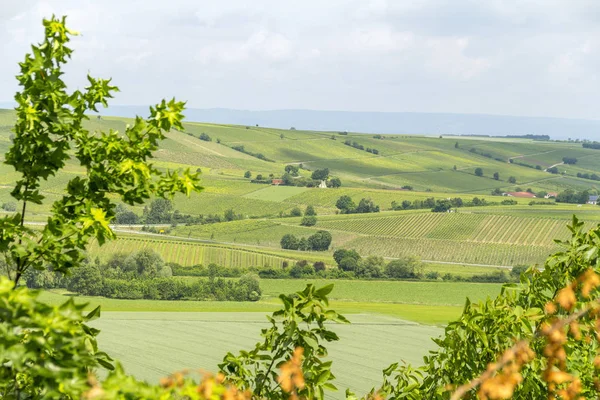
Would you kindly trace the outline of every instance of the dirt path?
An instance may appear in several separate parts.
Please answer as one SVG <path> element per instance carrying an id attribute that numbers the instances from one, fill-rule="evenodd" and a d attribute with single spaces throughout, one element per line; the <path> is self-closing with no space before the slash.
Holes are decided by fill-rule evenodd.
<path id="1" fill-rule="evenodd" d="M 558 151 L 559 150 L 551 150 L 549 151 L 543 152 L 531 154 L 526 154 L 513 157 L 508 158 L 509 161 L 509 163 L 511 159 L 523 158 L 524 157 L 533 156 L 537 155 L 546 154 Z"/>
<path id="2" fill-rule="evenodd" d="M 564 163 L 565 162 L 561 162 L 550 166 L 543 171 L 548 172 L 548 169 L 552 168 L 559 165 L 563 165 Z"/>

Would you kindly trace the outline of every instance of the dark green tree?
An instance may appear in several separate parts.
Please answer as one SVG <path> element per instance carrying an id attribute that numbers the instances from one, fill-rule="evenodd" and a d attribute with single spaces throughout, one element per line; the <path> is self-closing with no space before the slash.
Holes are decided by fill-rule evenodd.
<path id="1" fill-rule="evenodd" d="M 385 272 L 388 277 L 396 279 L 416 279 L 421 277 L 423 272 L 423 265 L 417 258 L 413 257 L 405 257 L 389 262 L 385 267 Z"/>
<path id="2" fill-rule="evenodd" d="M 343 195 L 338 199 L 336 203 L 336 207 L 340 210 L 341 213 L 353 213 L 356 208 L 356 206 L 351 197 L 347 195 Z"/>
<path id="3" fill-rule="evenodd" d="M 329 183 L 330 187 L 334 188 L 338 188 L 342 186 L 342 182 L 341 182 L 340 178 L 336 177 L 334 177 L 330 179 Z"/>
<path id="4" fill-rule="evenodd" d="M 333 257 L 336 262 L 339 266 L 342 259 L 348 257 L 349 257 L 353 258 L 357 260 L 361 260 L 361 256 L 354 249 L 350 250 L 344 249 L 338 249 L 333 253 Z"/>
<path id="5" fill-rule="evenodd" d="M 299 172 L 299 167 L 296 165 L 286 165 L 285 170 L 285 172 L 290 174 L 293 176 L 298 176 Z"/>
<path id="6" fill-rule="evenodd" d="M 312 215 L 306 215 L 302 218 L 301 223 L 301 225 L 306 226 L 312 226 L 316 225 L 317 221 L 317 220 L 316 216 Z"/>
<path id="7" fill-rule="evenodd" d="M 314 234 L 308 238 L 308 244 L 311 250 L 318 251 L 324 251 L 328 250 L 330 245 L 332 241 L 332 236 L 329 232 L 325 231 L 318 231 Z"/>
<path id="8" fill-rule="evenodd" d="M 100 295 L 103 289 L 102 276 L 99 270 L 96 266 L 89 264 L 85 264 L 73 269 L 73 274 L 69 277 L 67 287 L 70 291 L 89 296 L 93 296 Z"/>
<path id="9" fill-rule="evenodd" d="M 173 205 L 171 200 L 162 198 L 158 198 L 151 202 L 149 208 L 145 208 L 143 218 L 145 223 L 150 224 L 170 223 L 172 218 L 173 209 Z"/>
<path id="10" fill-rule="evenodd" d="M 281 248 L 285 249 L 298 250 L 299 241 L 298 240 L 296 236 L 292 234 L 285 234 L 282 238 L 280 242 Z"/>
<path id="11" fill-rule="evenodd" d="M 326 180 L 329 176 L 329 169 L 327 168 L 323 169 L 318 169 L 312 172 L 311 177 L 314 180 Z"/>
<path id="12" fill-rule="evenodd" d="M 483 176 L 483 169 L 479 167 L 475 169 L 475 175 L 479 177 Z"/>
<path id="13" fill-rule="evenodd" d="M 312 205 L 308 205 L 305 210 L 304 215 L 307 216 L 316 216 L 317 214 L 314 207 Z"/>
<path id="14" fill-rule="evenodd" d="M 500 177 L 498 172 L 494 172 L 493 177 L 494 180 L 499 180 Z"/>

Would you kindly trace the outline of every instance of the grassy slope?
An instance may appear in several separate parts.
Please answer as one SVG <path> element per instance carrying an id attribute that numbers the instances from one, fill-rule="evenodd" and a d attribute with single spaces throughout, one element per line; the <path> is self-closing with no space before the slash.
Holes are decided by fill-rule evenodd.
<path id="1" fill-rule="evenodd" d="M 269 325 L 264 315 L 253 313 L 108 313 L 92 324 L 100 329 L 99 346 L 121 361 L 129 372 L 140 378 L 156 382 L 160 378 L 174 371 L 189 367 L 192 372 L 198 370 L 215 371 L 226 352 L 253 348 L 256 342 L 260 341 L 260 329 Z M 327 359 L 333 361 L 332 369 L 337 378 L 335 382 L 341 390 L 337 392 L 328 392 L 327 398 L 345 398 L 344 393 L 346 387 L 362 395 L 381 384 L 381 370 L 400 359 L 418 365 L 422 363 L 422 358 L 434 345 L 430 338 L 440 335 L 441 328 L 418 325 L 383 316 L 365 315 L 349 315 L 352 324 L 337 324 L 329 327 L 339 335 L 341 341 L 327 344 L 329 352 Z"/>
<path id="2" fill-rule="evenodd" d="M 372 313 L 392 316 L 423 323 L 434 324 L 445 323 L 459 315 L 461 307 L 464 303 L 466 294 L 474 301 L 482 300 L 489 296 L 494 296 L 499 293 L 500 284 L 483 284 L 452 282 L 414 282 L 392 281 L 334 281 L 334 290 L 331 295 L 332 307 L 346 313 Z M 265 312 L 275 310 L 281 304 L 277 298 L 279 293 L 291 293 L 302 289 L 308 282 L 320 287 L 333 282 L 325 280 L 264 280 L 260 282 L 263 293 L 263 300 L 255 303 L 245 302 L 179 301 L 129 300 L 110 299 L 95 297 L 75 296 L 76 301 L 89 303 L 90 308 L 100 305 L 103 311 L 146 311 L 159 312 L 166 311 L 189 312 Z M 59 304 L 69 298 L 58 291 L 46 291 L 41 294 L 42 299 L 53 304 Z"/>
<path id="3" fill-rule="evenodd" d="M 291 131 L 265 128 L 195 123 L 187 123 L 185 132 L 171 132 L 157 153 L 155 164 L 160 168 L 189 168 L 202 170 L 205 191 L 191 198 L 175 197 L 176 208 L 185 213 L 196 214 L 222 213 L 230 208 L 245 216 L 276 216 L 295 207 L 315 206 L 320 215 L 335 213 L 335 200 L 342 195 L 349 195 L 357 202 L 364 197 L 371 198 L 385 210 L 395 201 L 458 196 L 468 199 L 476 195 L 488 198 L 492 189 L 514 190 L 516 186 L 538 190 L 561 190 L 567 188 L 595 188 L 596 182 L 567 176 L 559 176 L 516 164 L 522 162 L 545 166 L 560 162 L 564 156 L 576 156 L 580 161 L 571 171 L 599 171 L 598 151 L 581 148 L 580 144 L 481 138 L 436 138 L 419 136 L 389 135 L 383 140 L 360 134 L 341 135 L 328 132 Z M 365 254 L 376 254 L 391 257 L 414 254 L 428 260 L 483 264 L 508 265 L 541 261 L 553 248 L 549 234 L 561 236 L 563 222 L 553 224 L 526 218 L 528 211 L 508 215 L 500 210 L 500 216 L 469 216 L 469 225 L 462 222 L 463 215 L 453 223 L 449 217 L 428 225 L 421 232 L 389 231 L 396 225 L 414 224 L 413 220 L 398 213 L 384 228 L 382 219 L 363 224 L 359 219 L 354 225 L 334 215 L 330 221 L 321 217 L 317 228 L 329 228 L 334 234 L 334 247 L 356 247 Z M 175 232 L 179 235 L 254 246 L 270 253 L 274 252 L 283 233 L 310 234 L 313 230 L 298 226 L 298 220 L 274 220 L 271 225 L 257 228 L 252 223 L 214 225 L 206 227 L 179 227 Z M 243 178 L 244 172 L 280 175 L 288 162 L 302 163 L 305 168 L 327 167 L 343 180 L 344 187 L 336 190 L 272 187 L 254 184 Z M 43 190 L 49 200 L 58 199 L 68 179 L 83 172 L 77 165 L 71 163 L 66 171 L 44 183 Z M 128 119 L 104 117 L 91 119 L 88 124 L 90 130 L 124 129 Z M 3 111 L 0 115 L 0 152 L 9 147 L 9 129 L 14 117 L 13 112 Z M 10 186 L 16 178 L 7 166 L 0 166 L 0 201 L 9 201 Z M 276 162 L 267 162 L 232 149 L 235 145 L 242 145 L 249 151 L 263 154 Z M 376 148 L 381 152 L 376 155 L 344 145 L 345 140 L 355 141 L 366 147 Z M 212 258 L 199 255 L 200 250 L 186 251 L 185 264 Z M 48 205 L 29 207 L 34 219 L 43 220 Z M 168 259 L 178 258 L 180 250 L 163 247 Z M 407 184 L 415 187 L 415 191 L 388 190 Z M 484 177 L 474 177 L 475 167 L 483 167 Z M 214 141 L 200 141 L 200 133 L 208 133 Z M 330 259 L 330 255 L 306 255 L 312 259 Z M 517 177 L 517 185 L 506 184 L 509 176 Z M 493 172 L 499 172 L 500 180 L 491 179 Z M 535 232 L 540 229 L 546 230 L 539 238 Z M 527 204 L 529 199 L 518 199 L 519 204 Z M 311 175 L 309 170 L 301 170 L 303 176 Z M 298 258 L 295 252 L 284 257 Z M 141 213 L 143 207 L 136 207 L 134 211 Z M 481 212 L 494 214 L 492 209 Z M 373 236 L 379 238 L 373 246 Z M 521 231 L 523 235 L 510 233 Z M 487 152 L 492 158 L 483 156 Z"/>

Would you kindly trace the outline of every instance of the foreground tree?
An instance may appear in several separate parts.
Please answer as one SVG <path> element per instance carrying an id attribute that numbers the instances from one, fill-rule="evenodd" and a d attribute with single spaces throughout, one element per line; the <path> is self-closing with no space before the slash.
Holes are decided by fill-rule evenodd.
<path id="1" fill-rule="evenodd" d="M 506 284 L 499 297 L 475 304 L 468 300 L 460 318 L 448 324 L 442 337 L 434 340 L 439 347 L 425 358 L 425 365 L 420 368 L 395 364 L 384 371 L 384 385 L 377 391 L 385 397 L 420 399 L 448 399 L 456 387 L 464 385 L 455 397 L 500 399 L 581 398 L 596 398 L 598 391 L 599 354 L 598 332 L 600 309 L 599 296 L 600 274 L 600 226 L 588 232 L 583 231 L 584 224 L 575 218 L 571 226 L 572 238 L 563 244 L 565 249 L 546 260 L 543 271 L 533 268 L 522 274 L 520 286 Z"/>
<path id="2" fill-rule="evenodd" d="M 150 108 L 150 117 L 145 120 L 139 117 L 122 134 L 117 132 L 90 132 L 83 125 L 87 112 L 96 111 L 99 105 L 107 106 L 107 101 L 118 89 L 107 80 L 88 77 L 89 86 L 83 91 L 67 92 L 66 84 L 61 80 L 63 66 L 73 52 L 67 45 L 74 32 L 65 27 L 65 18 L 61 19 L 44 20 L 45 38 L 42 44 L 32 46 L 32 54 L 28 54 L 20 65 L 20 73 L 17 77 L 22 90 L 14 96 L 17 103 L 13 143 L 6 156 L 6 163 L 13 166 L 20 176 L 11 195 L 20 203 L 17 214 L 0 219 L 0 250 L 7 259 L 9 276 L 16 284 L 28 268 L 43 269 L 48 265 L 55 271 L 64 273 L 81 264 L 86 246 L 93 237 L 101 244 L 115 236 L 108 225 L 115 215 L 114 197 L 129 205 L 138 204 L 153 196 L 170 196 L 176 192 L 190 193 L 199 190 L 197 175 L 189 172 L 161 172 L 148 163 L 159 142 L 171 128 L 184 130 L 181 123 L 184 103 L 171 100 Z M 31 229 L 25 224 L 29 204 L 43 204 L 45 196 L 40 192 L 40 183 L 59 172 L 73 156 L 85 170 L 85 174 L 72 179 L 67 183 L 63 197 L 54 202 L 46 224 L 41 230 Z"/>

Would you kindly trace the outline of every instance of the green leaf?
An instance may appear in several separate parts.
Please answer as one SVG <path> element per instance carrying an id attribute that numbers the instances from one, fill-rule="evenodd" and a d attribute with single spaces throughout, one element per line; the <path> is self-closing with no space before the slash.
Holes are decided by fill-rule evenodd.
<path id="1" fill-rule="evenodd" d="M 315 291 L 315 295 L 316 295 L 319 297 L 323 297 L 327 295 L 332 292 L 333 288 L 334 288 L 334 284 L 329 284 Z"/>

